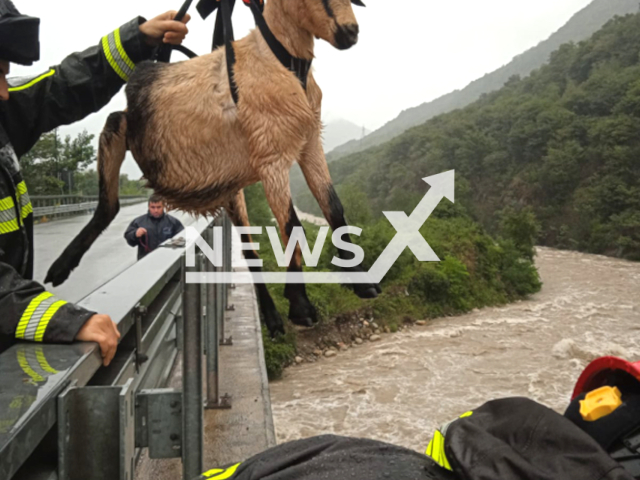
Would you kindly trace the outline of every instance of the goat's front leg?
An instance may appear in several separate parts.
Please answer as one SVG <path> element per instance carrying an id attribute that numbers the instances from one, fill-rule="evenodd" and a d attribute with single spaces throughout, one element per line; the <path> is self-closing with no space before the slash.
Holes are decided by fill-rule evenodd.
<path id="1" fill-rule="evenodd" d="M 267 200 L 279 226 L 285 251 L 294 227 L 302 227 L 293 207 L 289 183 L 289 164 L 285 162 L 276 162 L 267 165 L 260 169 L 260 177 L 263 184 Z M 289 318 L 295 325 L 309 327 L 318 321 L 316 311 L 307 296 L 305 285 L 301 283 L 286 283 L 284 294 L 290 303 Z M 302 252 L 298 243 L 288 267 L 288 272 L 302 272 Z"/>
<path id="2" fill-rule="evenodd" d="M 265 284 L 259 283 L 255 286 L 258 297 L 261 313 L 264 321 L 272 337 L 275 338 L 279 333 L 285 334 L 282 319 Z M 227 210 L 234 225 L 246 227 L 250 226 L 243 190 L 240 190 L 227 206 Z M 243 250 L 244 257 L 248 260 L 254 260 L 259 259 L 257 252 L 253 250 Z M 241 239 L 243 243 L 253 243 L 250 234 L 242 234 Z M 257 266 L 249 266 L 249 270 L 253 272 L 261 272 L 263 267 Z"/>
<path id="3" fill-rule="evenodd" d="M 334 189 L 323 150 L 319 133 L 318 131 L 305 147 L 301 155 L 299 163 L 308 185 L 332 230 L 340 228 L 347 225 L 344 216 L 343 207 Z M 351 284 L 350 286 L 360 298 L 375 298 L 381 290 L 378 284 L 370 283 L 363 284 Z M 348 260 L 353 259 L 353 253 L 338 249 L 338 254 L 341 259 Z M 341 269 L 350 272 L 365 272 L 360 266 Z M 347 242 L 351 243 L 350 235 L 346 234 L 341 238 Z"/>
<path id="4" fill-rule="evenodd" d="M 98 205 L 91 220 L 73 240 L 49 269 L 45 279 L 45 284 L 50 282 L 55 286 L 62 284 L 68 277 L 72 270 L 78 266 L 81 259 L 98 237 L 111 223 L 119 211 L 119 172 L 127 151 L 126 138 L 127 125 L 125 112 L 116 112 L 110 114 L 100 137 L 98 154 L 99 194 Z"/>

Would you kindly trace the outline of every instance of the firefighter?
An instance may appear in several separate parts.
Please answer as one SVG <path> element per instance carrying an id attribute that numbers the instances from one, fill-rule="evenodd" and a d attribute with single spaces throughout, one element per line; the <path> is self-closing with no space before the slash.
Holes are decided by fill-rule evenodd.
<path id="1" fill-rule="evenodd" d="M 31 149 L 42 134 L 62 125 L 73 123 L 102 108 L 123 86 L 139 62 L 151 58 L 156 47 L 163 43 L 180 44 L 187 33 L 188 15 L 182 22 L 174 21 L 176 12 L 171 11 L 147 21 L 139 16 L 103 37 L 97 45 L 67 57 L 61 63 L 34 77 L 15 80 L 9 78 L 11 63 L 30 65 L 39 59 L 39 19 L 21 14 L 10 0 L 0 0 L 0 353 L 17 340 L 41 342 L 66 343 L 75 340 L 97 342 L 100 346 L 104 365 L 108 365 L 114 356 L 120 335 L 116 325 L 108 315 L 100 314 L 69 303 L 47 292 L 42 285 L 32 280 L 34 251 L 33 242 L 33 211 L 28 192 L 28 179 L 23 178 L 20 171 L 19 158 Z"/>
<path id="2" fill-rule="evenodd" d="M 437 429 L 424 453 L 372 440 L 326 435 L 281 444 L 239 463 L 211 469 L 203 473 L 197 480 L 323 480 L 327 479 L 346 480 L 503 480 L 629 480 L 640 479 L 640 362 L 633 363 L 614 357 L 604 357 L 594 361 L 586 368 L 576 384 L 572 400 L 564 416 L 527 398 L 508 398 L 493 400 Z"/>

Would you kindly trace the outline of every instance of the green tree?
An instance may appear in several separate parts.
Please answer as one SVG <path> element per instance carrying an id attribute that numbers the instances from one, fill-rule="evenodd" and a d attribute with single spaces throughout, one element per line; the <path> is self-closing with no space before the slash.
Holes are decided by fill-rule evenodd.
<path id="1" fill-rule="evenodd" d="M 522 79 L 513 78 L 500 90 L 486 95 L 465 108 L 435 117 L 379 146 L 331 162 L 329 166 L 336 189 L 358 185 L 369 201 L 374 223 L 384 210 L 411 210 L 416 200 L 424 196 L 426 188 L 421 178 L 452 169 L 456 171 L 456 205 L 479 222 L 491 233 L 511 238 L 525 256 L 530 256 L 531 227 L 537 222 L 541 232 L 539 241 L 543 244 L 635 259 L 640 257 L 640 247 L 636 225 L 640 202 L 640 80 L 640 13 L 613 19 L 590 39 L 578 44 L 567 43 L 551 56 L 549 63 Z M 505 205 L 517 206 L 516 216 L 508 221 L 499 216 Z M 512 221 L 523 227 L 523 238 L 512 237 L 519 232 L 505 224 Z M 535 223 L 522 210 L 523 206 L 535 217 Z M 464 195 L 458 195 L 458 185 L 465 185 Z"/>
<path id="2" fill-rule="evenodd" d="M 21 167 L 31 192 L 36 195 L 54 195 L 74 193 L 74 173 L 92 164 L 96 159 L 95 149 L 92 144 L 94 136 L 84 131 L 79 134 L 74 138 L 67 136 L 62 140 L 56 130 L 43 135 L 33 148 L 21 158 Z"/>

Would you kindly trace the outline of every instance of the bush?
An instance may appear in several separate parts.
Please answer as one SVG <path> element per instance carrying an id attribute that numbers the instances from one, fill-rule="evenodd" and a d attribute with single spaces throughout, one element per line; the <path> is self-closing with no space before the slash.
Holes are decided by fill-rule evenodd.
<path id="1" fill-rule="evenodd" d="M 531 207 L 526 207 L 519 210 L 511 208 L 505 208 L 500 215 L 500 232 L 503 237 L 511 240 L 522 256 L 532 260 L 535 254 L 534 246 L 540 232 L 540 226 Z"/>
<path id="2" fill-rule="evenodd" d="M 418 273 L 412 278 L 408 286 L 409 293 L 418 295 L 425 302 L 444 302 L 449 294 L 450 282 L 445 273 L 438 269 L 434 265 L 428 264 L 423 267 L 418 269 Z"/>
<path id="3" fill-rule="evenodd" d="M 408 247 L 399 257 L 383 280 L 383 293 L 373 300 L 361 300 L 350 289 L 336 284 L 307 284 L 308 297 L 316 308 L 320 322 L 329 322 L 338 317 L 349 318 L 373 314 L 377 323 L 394 331 L 404 322 L 464 312 L 484 306 L 500 304 L 539 291 L 540 284 L 537 272 L 531 260 L 537 223 L 529 211 L 506 211 L 503 216 L 503 232 L 508 238 L 496 243 L 480 225 L 472 220 L 463 208 L 444 200 L 420 230 L 441 261 L 437 262 L 419 262 Z M 357 190 L 347 197 L 363 227 L 362 236 L 352 236 L 352 240 L 363 248 L 365 255 L 364 268 L 368 269 L 389 244 L 397 232 L 385 218 L 369 219 L 367 206 Z M 290 330 L 286 336 L 272 340 L 263 328 L 266 362 L 269 378 L 279 378 L 284 367 L 292 361 L 295 355 L 295 331 Z M 260 186 L 248 188 L 246 195 L 251 219 L 268 223 L 272 217 Z M 337 253 L 331 242 L 326 241 L 317 268 L 304 267 L 305 271 L 320 271 L 337 270 L 330 260 Z M 284 295 L 284 285 L 267 285 L 282 318 L 287 318 L 289 304 Z M 283 271 L 277 265 L 272 251 L 267 247 L 260 251 L 265 271 Z M 313 248 L 320 228 L 305 222 L 304 226 L 309 246 Z"/>
<path id="4" fill-rule="evenodd" d="M 269 380 L 279 379 L 286 365 L 292 362 L 295 356 L 296 349 L 295 344 L 295 335 L 291 332 L 284 336 L 281 336 L 276 339 L 271 338 L 265 326 L 262 326 L 262 333 L 266 368 Z"/>

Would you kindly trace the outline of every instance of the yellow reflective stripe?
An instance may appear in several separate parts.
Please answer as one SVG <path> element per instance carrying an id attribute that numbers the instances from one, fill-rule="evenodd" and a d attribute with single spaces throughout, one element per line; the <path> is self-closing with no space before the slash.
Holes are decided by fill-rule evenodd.
<path id="1" fill-rule="evenodd" d="M 22 369 L 33 381 L 38 382 L 42 381 L 45 379 L 33 370 L 28 363 L 24 349 L 18 349 L 17 354 L 17 359 L 19 364 Z"/>
<path id="2" fill-rule="evenodd" d="M 27 89 L 31 87 L 39 82 L 45 78 L 49 77 L 55 74 L 55 69 L 51 69 L 50 71 L 44 74 L 43 74 L 27 83 L 27 84 L 15 87 L 12 87 L 7 90 L 10 92 L 15 92 Z"/>
<path id="3" fill-rule="evenodd" d="M 0 200 L 0 234 L 4 234 L 9 233 L 15 231 L 19 229 L 19 225 L 16 219 L 15 205 L 12 197 L 6 197 Z"/>
<path id="4" fill-rule="evenodd" d="M 21 207 L 21 215 L 22 219 L 24 219 L 30 214 L 33 212 L 33 208 L 31 202 L 30 202 Z"/>
<path id="5" fill-rule="evenodd" d="M 469 417 L 473 415 L 473 411 L 469 411 L 465 413 L 460 416 L 460 418 L 464 418 Z"/>
<path id="6" fill-rule="evenodd" d="M 108 36 L 104 36 L 102 40 L 103 51 L 109 63 L 113 69 L 125 82 L 128 81 L 128 78 L 124 72 L 120 68 L 116 61 L 113 57 L 111 53 L 108 40 Z"/>
<path id="7" fill-rule="evenodd" d="M 440 466 L 448 470 L 452 471 L 451 467 L 445 453 L 445 438 L 439 430 L 436 430 L 433 438 L 427 447 L 426 454 L 430 457 Z"/>
<path id="8" fill-rule="evenodd" d="M 54 295 L 50 292 L 43 292 L 28 303 L 29 305 L 22 314 L 16 330 L 16 338 L 25 339 L 27 328 L 31 322 L 32 318 L 42 303 L 50 299 Z M 36 315 L 35 322 L 39 321 L 42 315 Z"/>
<path id="9" fill-rule="evenodd" d="M 0 199 L 0 211 L 3 211 L 8 210 L 14 208 L 15 205 L 12 197 L 6 197 L 2 199 Z"/>
<path id="10" fill-rule="evenodd" d="M 18 220 L 14 219 L 9 221 L 4 222 L 0 222 L 0 234 L 4 234 L 11 233 L 11 232 L 19 230 L 19 226 L 17 221 Z"/>
<path id="11" fill-rule="evenodd" d="M 45 356 L 41 346 L 36 347 L 36 357 L 41 368 L 46 372 L 53 374 L 57 374 L 59 372 L 58 371 L 51 367 L 48 363 Z"/>
<path id="12" fill-rule="evenodd" d="M 26 184 L 23 180 L 16 187 L 17 197 L 19 201 L 21 208 L 21 217 L 22 219 L 26 218 L 29 214 L 33 212 L 33 208 L 31 203 Z"/>
<path id="13" fill-rule="evenodd" d="M 226 469 L 212 469 L 208 471 L 203 473 L 202 475 L 209 480 L 225 480 L 231 478 L 235 473 L 237 469 L 242 463 L 238 463 Z"/>
<path id="14" fill-rule="evenodd" d="M 47 327 L 51 319 L 59 309 L 59 308 L 67 303 L 66 301 L 60 300 L 51 305 L 42 317 L 37 328 L 35 335 L 35 342 L 41 342 Z"/>
<path id="15" fill-rule="evenodd" d="M 19 322 L 17 327 L 15 336 L 19 339 L 24 339 L 26 329 L 34 313 L 39 305 L 44 301 L 54 295 L 49 292 L 45 291 L 33 299 L 31 301 L 28 306 L 25 310 Z"/>
<path id="16" fill-rule="evenodd" d="M 121 42 L 120 32 L 118 27 L 113 33 L 115 41 L 116 47 L 119 53 L 121 58 L 130 69 L 133 70 L 135 69 L 135 65 L 127 55 Z"/>
<path id="17" fill-rule="evenodd" d="M 16 189 L 19 195 L 17 196 L 27 193 L 27 189 L 25 181 L 23 179 L 16 187 Z"/>

